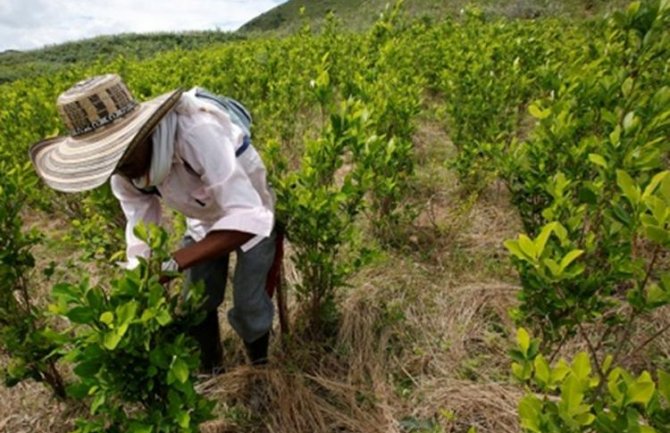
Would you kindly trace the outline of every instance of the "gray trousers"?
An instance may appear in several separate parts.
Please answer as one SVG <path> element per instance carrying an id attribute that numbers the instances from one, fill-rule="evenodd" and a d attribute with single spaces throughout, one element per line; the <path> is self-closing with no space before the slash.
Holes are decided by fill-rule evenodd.
<path id="1" fill-rule="evenodd" d="M 269 331 L 272 325 L 274 306 L 266 291 L 266 280 L 274 259 L 276 236 L 274 232 L 245 253 L 239 247 L 236 251 L 237 260 L 233 278 L 233 305 L 228 312 L 228 320 L 231 326 L 245 342 L 253 342 Z M 227 280 L 229 256 L 225 255 L 221 257 L 192 267 L 185 271 L 185 291 L 192 283 L 203 280 L 205 287 L 205 302 L 203 307 L 206 312 L 214 312 L 223 301 Z M 193 244 L 194 240 L 187 235 L 182 242 L 182 246 Z"/>

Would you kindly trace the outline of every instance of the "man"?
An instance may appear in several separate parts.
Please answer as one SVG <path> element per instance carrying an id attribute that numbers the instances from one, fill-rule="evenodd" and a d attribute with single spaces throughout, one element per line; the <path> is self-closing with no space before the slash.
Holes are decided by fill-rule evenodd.
<path id="1" fill-rule="evenodd" d="M 80 81 L 58 97 L 58 110 L 71 135 L 39 142 L 31 148 L 31 157 L 38 173 L 50 187 L 65 192 L 77 192 L 96 188 L 110 179 L 113 193 L 120 203 L 127 220 L 126 235 L 127 268 L 137 266 L 139 256 L 148 256 L 149 247 L 134 236 L 133 228 L 139 221 L 160 223 L 160 200 L 187 217 L 187 231 L 182 245 L 163 266 L 164 271 L 185 271 L 187 285 L 200 280 L 205 284 L 207 318 L 193 332 L 201 347 L 202 369 L 210 373 L 220 368 L 222 355 L 217 309 L 224 296 L 229 252 L 237 251 L 237 263 L 234 278 L 233 306 L 228 313 L 229 322 L 243 340 L 252 364 L 266 364 L 269 337 L 274 307 L 264 287 L 275 254 L 274 233 L 274 197 L 267 184 L 263 163 L 241 127 L 232 122 L 230 113 L 210 99 L 198 97 L 196 89 L 186 92 L 176 90 L 138 105 L 118 75 L 108 74 Z"/>

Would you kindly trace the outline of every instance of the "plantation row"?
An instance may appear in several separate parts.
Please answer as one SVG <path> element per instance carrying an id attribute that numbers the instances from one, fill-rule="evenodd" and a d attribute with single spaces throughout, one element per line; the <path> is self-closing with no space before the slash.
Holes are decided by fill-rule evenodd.
<path id="1" fill-rule="evenodd" d="M 39 235 L 22 231 L 22 209 L 37 208 L 72 219 L 72 236 L 86 257 L 107 268 L 121 245 L 123 217 L 108 188 L 77 196 L 57 194 L 39 185 L 26 159 L 28 145 L 45 136 L 64 133 L 53 104 L 58 94 L 84 76 L 117 71 L 140 100 L 180 87 L 201 86 L 240 100 L 254 112 L 254 142 L 265 158 L 278 199 L 277 218 L 285 225 L 301 283 L 294 289 L 303 307 L 299 324 L 316 338 L 331 337 L 338 320 L 337 292 L 353 272 L 365 265 L 372 249 L 402 246 L 406 227 L 418 214 L 410 196 L 416 162 L 412 139 L 422 110 L 442 119 L 458 152 L 448 163 L 457 173 L 465 194 L 475 195 L 497 179 L 509 189 L 526 231 L 506 244 L 521 278 L 520 304 L 513 318 L 541 338 L 536 340 L 520 328 L 512 372 L 529 389 L 518 410 L 524 430 L 534 432 L 668 432 L 670 424 L 670 376 L 661 370 L 634 375 L 623 368 L 630 354 L 646 348 L 660 333 L 640 342 L 629 339 L 635 323 L 670 303 L 667 254 L 670 243 L 670 174 L 666 171 L 670 146 L 670 1 L 636 2 L 610 19 L 578 23 L 551 19 L 535 21 L 488 21 L 476 10 L 468 10 L 461 20 L 431 24 L 407 21 L 396 7 L 364 34 L 345 34 L 333 18 L 318 36 L 307 29 L 285 39 L 241 41 L 194 52 L 173 51 L 139 63 L 121 59 L 0 86 L 0 192 L 0 318 L 2 350 L 11 357 L 5 376 L 9 385 L 30 378 L 46 382 L 60 398 L 79 398 L 90 404 L 90 416 L 80 421 L 77 432 L 155 432 L 194 431 L 210 416 L 212 405 L 193 390 L 197 358 L 183 330 L 197 319 L 197 295 L 184 300 L 158 283 L 157 267 L 168 246 L 167 234 L 156 228 L 139 227 L 136 232 L 156 250 L 151 262 L 122 274 L 108 286 L 92 287 L 86 282 L 55 285 L 49 314 L 31 298 L 32 252 Z M 579 334 L 588 349 L 569 362 L 553 359 L 563 342 Z M 58 369 L 66 362 L 74 365 L 74 378 L 64 380 Z M 68 318 L 66 328 L 55 317 Z"/>

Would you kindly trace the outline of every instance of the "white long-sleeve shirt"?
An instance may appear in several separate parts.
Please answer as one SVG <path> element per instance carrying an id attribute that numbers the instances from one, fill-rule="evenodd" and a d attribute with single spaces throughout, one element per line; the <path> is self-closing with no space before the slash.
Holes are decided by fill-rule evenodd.
<path id="1" fill-rule="evenodd" d="M 190 114 L 179 114 L 174 154 L 169 175 L 156 187 L 167 205 L 186 216 L 187 234 L 197 241 L 203 239 L 209 232 L 217 230 L 236 230 L 257 235 L 242 246 L 242 250 L 246 251 L 271 234 L 274 224 L 274 197 L 267 183 L 265 168 L 260 157 L 251 145 L 237 158 L 234 151 L 243 145 L 244 134 L 241 129 L 231 122 L 229 116 L 214 115 L 203 110 Z M 126 241 L 127 267 L 132 268 L 138 264 L 137 256 L 147 257 L 150 251 L 149 247 L 134 235 L 133 228 L 141 221 L 159 224 L 161 216 L 159 196 L 143 193 L 134 187 L 131 181 L 118 174 L 111 177 L 111 185 L 113 193 L 120 203 L 127 220 L 125 235 Z"/>

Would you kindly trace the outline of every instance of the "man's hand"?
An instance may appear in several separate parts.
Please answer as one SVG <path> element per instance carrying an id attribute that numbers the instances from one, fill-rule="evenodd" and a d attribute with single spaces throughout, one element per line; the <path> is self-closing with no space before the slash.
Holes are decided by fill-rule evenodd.
<path id="1" fill-rule="evenodd" d="M 175 273 L 179 272 L 180 269 L 178 264 L 175 259 L 171 257 L 169 260 L 164 261 L 161 265 L 161 275 L 159 278 L 159 282 L 164 285 L 171 281 L 175 277 Z"/>
<path id="2" fill-rule="evenodd" d="M 202 240 L 186 247 L 180 249 L 172 255 L 177 267 L 176 271 L 182 271 L 193 266 L 229 253 L 241 246 L 255 236 L 249 233 L 230 230 L 212 231 Z"/>

